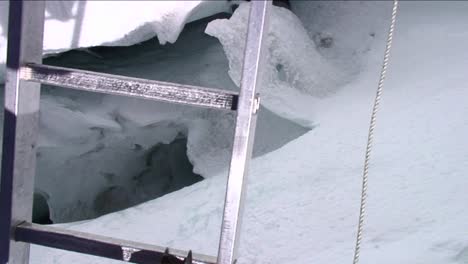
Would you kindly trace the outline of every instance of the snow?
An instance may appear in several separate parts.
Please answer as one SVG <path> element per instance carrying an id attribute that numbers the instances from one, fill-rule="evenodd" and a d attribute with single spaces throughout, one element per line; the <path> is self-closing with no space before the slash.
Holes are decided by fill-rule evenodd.
<path id="1" fill-rule="evenodd" d="M 228 11 L 228 3 L 224 1 L 213 2 L 193 1 L 114 1 L 109 3 L 101 1 L 53 1 L 47 3 L 46 12 L 45 36 L 44 49 L 48 51 L 57 51 L 74 48 L 96 46 L 101 45 L 126 46 L 138 43 L 151 38 L 157 35 L 160 43 L 164 44 L 167 42 L 174 43 L 187 22 L 224 11 Z M 196 12 L 200 9 L 206 10 L 203 15 Z M 62 32 L 61 37 L 55 32 Z M 138 10 L 133 13 L 129 10 Z M 191 14 L 197 14 L 194 18 Z"/>
<path id="2" fill-rule="evenodd" d="M 251 163 L 240 251 L 239 263 L 346 263 L 352 258 L 359 206 L 362 167 L 370 112 L 380 69 L 391 8 L 389 2 L 296 1 L 292 6 L 298 20 L 286 9 L 274 8 L 272 21 L 278 23 L 268 37 L 280 51 L 269 56 L 269 84 L 262 92 L 267 98 L 259 118 L 265 127 L 258 132 L 259 146 L 268 146 L 282 139 L 284 143 L 257 153 Z M 468 177 L 468 143 L 464 138 L 468 130 L 467 80 L 465 69 L 468 62 L 467 2 L 404 2 L 400 8 L 391 60 L 380 109 L 370 172 L 368 210 L 360 263 L 407 264 L 459 264 L 468 262 L 468 240 L 464 228 L 468 222 L 466 209 Z M 92 220 L 66 224 L 66 228 L 216 255 L 226 180 L 226 156 L 229 152 L 232 123 L 230 114 L 123 99 L 107 96 L 89 97 L 51 92 L 49 105 L 72 105 L 56 98 L 76 98 L 74 104 L 86 102 L 88 106 L 69 114 L 78 122 L 99 123 L 108 130 L 118 132 L 106 139 L 107 153 L 99 155 L 115 162 L 111 165 L 105 159 L 101 165 L 119 171 L 140 159 L 117 151 L 132 146 L 136 138 L 154 144 L 187 129 L 189 158 L 205 180 L 146 203 Z M 238 79 L 237 44 L 242 42 L 240 34 L 224 34 L 232 30 L 241 32 L 246 10 L 244 5 L 238 8 L 231 20 L 218 20 L 209 25 L 207 31 L 219 39 L 227 59 L 216 39 L 198 34 L 200 27 L 188 28 L 186 38 L 183 33 L 171 50 L 150 45 L 138 47 L 146 52 L 121 53 L 115 64 L 93 65 L 89 67 L 109 67 L 115 73 L 234 89 Z M 114 261 L 46 248 L 33 245 L 31 263 L 119 263 Z M 276 129 L 275 122 L 290 128 L 296 127 L 287 119 L 314 126 L 306 133 L 296 133 L 293 141 L 287 129 Z M 98 141 L 86 136 L 87 144 L 68 144 L 70 149 L 95 147 Z M 274 74 L 278 62 L 285 63 L 284 75 Z M 52 137 L 48 141 L 62 146 L 70 141 Z M 300 101 L 285 101 L 286 107 L 276 102 L 284 98 Z M 110 118 L 108 113 L 117 113 L 124 118 Z M 308 43 L 291 43 L 289 37 Z M 147 125 L 159 126 L 158 134 Z M 51 124 L 42 127 L 58 129 Z M 83 120 L 80 111 L 87 115 Z"/>
<path id="3" fill-rule="evenodd" d="M 139 43 L 157 36 L 160 43 L 162 44 L 175 42 L 186 23 L 222 12 L 230 12 L 230 4 L 226 1 L 204 1 L 200 0 L 180 1 L 93 1 L 62 0 L 58 1 L 46 1 L 43 50 L 45 54 L 56 53 L 77 48 L 84 48 L 103 45 L 108 46 L 128 46 Z M 3 76 L 4 66 L 6 59 L 6 40 L 8 17 L 8 1 L 0 1 L 0 76 Z"/>

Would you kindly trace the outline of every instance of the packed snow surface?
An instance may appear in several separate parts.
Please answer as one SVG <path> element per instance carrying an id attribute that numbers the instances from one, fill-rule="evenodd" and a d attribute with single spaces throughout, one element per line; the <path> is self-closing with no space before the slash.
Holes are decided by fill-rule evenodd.
<path id="1" fill-rule="evenodd" d="M 256 135 L 267 146 L 291 133 L 268 127 L 280 120 L 284 126 L 294 127 L 291 122 L 310 125 L 307 133 L 299 133 L 286 144 L 257 153 L 251 163 L 240 251 L 239 263 L 344 263 L 352 260 L 359 205 L 362 167 L 370 113 L 380 70 L 391 9 L 391 2 L 296 1 L 292 3 L 292 12 L 276 7 L 272 13 L 272 23 L 276 23 L 269 34 L 269 51 L 267 83 L 261 92 L 267 97 L 264 110 L 269 115 L 262 117 L 268 125 Z M 368 210 L 360 263 L 405 264 L 452 264 L 468 263 L 467 213 L 466 209 L 468 178 L 468 143 L 464 138 L 468 131 L 468 96 L 466 66 L 468 62 L 468 2 L 401 2 L 390 65 L 379 115 L 370 173 Z M 228 130 L 232 128 L 232 115 L 149 103 L 108 96 L 86 98 L 81 95 L 79 102 L 88 101 L 89 109 L 71 108 L 79 121 L 84 113 L 91 127 L 97 124 L 106 131 L 117 131 L 107 139 L 134 145 L 134 141 L 149 138 L 151 143 L 173 139 L 179 132 L 188 136 L 187 153 L 195 168 L 206 179 L 191 186 L 126 210 L 106 215 L 93 220 L 66 224 L 66 228 L 216 255 L 226 180 L 226 156 L 230 149 Z M 200 47 L 202 33 L 179 39 L 175 44 L 182 52 L 169 54 L 163 49 L 130 58 L 124 54 L 113 72 L 125 71 L 131 60 L 139 64 L 134 73 L 138 77 L 164 77 L 183 82 L 201 83 L 209 86 L 224 83 L 228 89 L 235 89 L 239 79 L 239 47 L 248 4 L 242 4 L 229 20 L 215 20 L 208 25 L 206 32 L 219 39 L 220 44 Z M 31 263 L 120 263 L 115 261 L 33 246 Z M 80 141 L 59 140 L 64 131 L 55 135 L 45 132 L 43 141 L 53 146 L 68 144 L 69 148 L 84 147 Z M 52 107 L 62 104 L 70 108 L 72 97 L 55 95 L 44 102 Z M 159 135 L 143 130 L 149 125 L 160 125 Z M 122 118 L 109 118 L 110 108 Z M 164 68 L 153 62 L 162 58 L 166 64 Z M 87 147 L 95 146 L 96 139 L 89 139 Z M 52 123 L 43 127 L 58 131 Z M 148 114 L 147 109 L 154 109 L 154 115 Z M 111 146 L 127 146 L 106 142 Z M 145 136 L 135 136 L 145 131 Z"/>

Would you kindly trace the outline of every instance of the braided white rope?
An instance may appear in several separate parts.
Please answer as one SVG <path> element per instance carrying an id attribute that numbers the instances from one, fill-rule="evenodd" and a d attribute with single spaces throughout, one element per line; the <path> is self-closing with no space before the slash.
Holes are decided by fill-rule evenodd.
<path id="1" fill-rule="evenodd" d="M 390 27 L 387 40 L 383 63 L 373 108 L 370 123 L 368 135 L 368 139 L 366 149 L 364 167 L 362 182 L 361 202 L 360 206 L 359 221 L 354 254 L 353 264 L 357 264 L 359 261 L 363 230 L 366 207 L 366 204 L 369 168 L 370 158 L 374 135 L 374 131 L 376 124 L 376 120 L 377 114 L 379 107 L 383 89 L 384 82 L 386 75 L 389 60 L 393 37 L 394 30 L 396 21 L 396 17 L 398 8 L 398 0 L 394 0 Z"/>

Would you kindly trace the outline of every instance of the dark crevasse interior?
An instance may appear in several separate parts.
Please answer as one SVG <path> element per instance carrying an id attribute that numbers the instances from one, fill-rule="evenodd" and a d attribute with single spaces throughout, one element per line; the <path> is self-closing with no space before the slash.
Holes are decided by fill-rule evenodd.
<path id="1" fill-rule="evenodd" d="M 141 157 L 143 161 L 140 172 L 130 178 L 125 185 L 121 184 L 112 184 L 112 179 L 114 175 L 110 173 L 102 176 L 108 179 L 108 184 L 103 185 L 99 193 L 95 197 L 92 203 L 92 207 L 93 215 L 98 216 L 122 210 L 175 191 L 203 180 L 203 177 L 193 172 L 193 167 L 187 156 L 187 139 L 184 135 L 180 135 L 169 144 L 159 143 L 143 153 Z M 45 192 L 41 190 L 37 190 L 34 194 L 33 213 L 33 222 L 41 224 L 49 224 L 53 223 L 50 213 L 50 206 L 48 203 L 49 195 Z"/>
<path id="2" fill-rule="evenodd" d="M 47 195 L 41 192 L 36 191 L 34 194 L 33 207 L 33 212 L 32 219 L 33 217 L 33 222 L 39 224 L 51 224 L 53 223 L 50 217 L 50 210 L 49 205 L 47 201 Z"/>
<path id="3" fill-rule="evenodd" d="M 94 210 L 100 215 L 118 211 L 178 190 L 182 188 L 203 180 L 203 177 L 193 172 L 193 166 L 190 162 L 186 154 L 187 148 L 187 137 L 180 136 L 170 143 L 166 144 L 160 143 L 152 147 L 145 155 L 145 166 L 139 174 L 132 177 L 130 186 L 109 186 L 98 194 L 94 202 Z"/>

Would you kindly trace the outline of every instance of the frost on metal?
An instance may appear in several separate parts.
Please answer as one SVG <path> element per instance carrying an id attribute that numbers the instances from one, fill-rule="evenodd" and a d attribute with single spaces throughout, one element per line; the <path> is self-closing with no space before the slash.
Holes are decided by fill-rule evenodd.
<path id="1" fill-rule="evenodd" d="M 132 254 L 137 252 L 141 251 L 141 250 L 133 248 L 127 247 L 122 246 L 123 261 L 129 262 L 131 260 Z"/>

